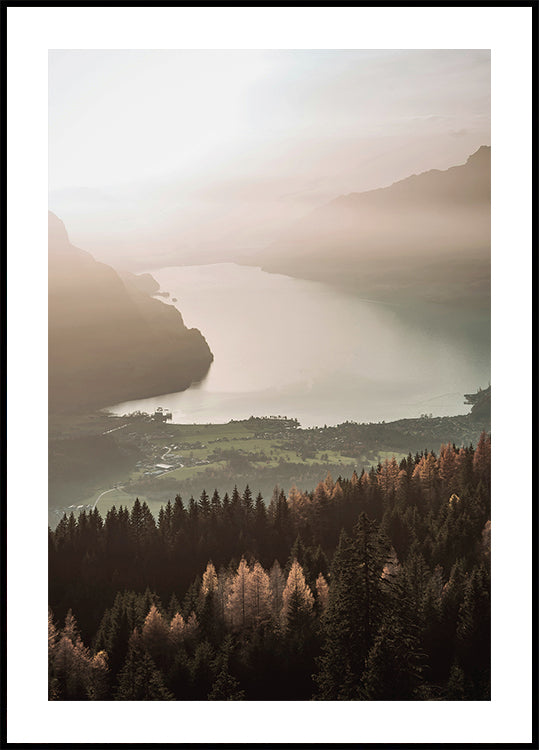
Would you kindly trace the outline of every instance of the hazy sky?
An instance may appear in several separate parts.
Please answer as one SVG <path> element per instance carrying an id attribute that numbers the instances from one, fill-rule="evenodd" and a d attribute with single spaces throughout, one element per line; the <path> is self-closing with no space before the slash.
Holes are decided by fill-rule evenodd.
<path id="1" fill-rule="evenodd" d="M 191 246 L 236 238 L 239 245 L 267 241 L 267 231 L 279 216 L 283 224 L 340 194 L 386 185 L 411 173 L 462 163 L 479 146 L 490 141 L 490 54 L 488 50 L 348 51 L 75 51 L 50 51 L 49 70 L 49 176 L 51 208 L 62 214 L 74 238 L 91 244 L 90 250 L 104 250 L 98 232 L 125 238 L 123 252 L 129 253 L 129 233 L 152 230 L 169 247 L 176 241 Z M 140 206 L 145 206 L 144 227 L 140 225 Z M 252 231 L 255 222 L 261 231 L 257 240 Z"/>

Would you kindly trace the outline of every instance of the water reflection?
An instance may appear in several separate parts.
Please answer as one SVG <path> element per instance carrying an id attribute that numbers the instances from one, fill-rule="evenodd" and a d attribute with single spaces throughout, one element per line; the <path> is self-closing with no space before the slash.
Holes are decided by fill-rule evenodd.
<path id="1" fill-rule="evenodd" d="M 409 308 L 362 299 L 321 284 L 263 272 L 257 268 L 227 264 L 167 268 L 152 272 L 163 290 L 169 291 L 188 326 L 201 329 L 216 357 L 205 379 L 184 392 L 115 405 L 109 410 L 119 414 L 139 409 L 150 412 L 160 405 L 172 412 L 174 422 L 224 422 L 253 415 L 284 414 L 297 417 L 304 427 L 346 421 L 380 421 L 416 416 L 427 411 L 441 416 L 468 412 L 462 395 L 488 384 L 490 377 L 490 338 L 488 317 L 433 306 Z"/>

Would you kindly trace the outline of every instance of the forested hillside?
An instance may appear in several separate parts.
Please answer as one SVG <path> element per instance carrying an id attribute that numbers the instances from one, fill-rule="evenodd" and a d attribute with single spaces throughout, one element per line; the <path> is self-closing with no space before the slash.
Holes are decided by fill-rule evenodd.
<path id="1" fill-rule="evenodd" d="M 398 462 L 392 459 L 348 480 L 327 476 L 310 492 L 275 490 L 269 505 L 249 490 L 207 494 L 184 500 L 179 496 L 162 508 L 156 521 L 144 503 L 136 502 L 131 511 L 113 508 L 103 520 L 97 510 L 63 518 L 54 532 L 49 529 L 49 697 L 58 700 L 488 700 L 490 696 L 490 439 L 484 432 L 475 448 L 443 445 L 438 453 L 422 452 Z"/>
<path id="2" fill-rule="evenodd" d="M 88 253 L 73 246 L 60 219 L 49 211 L 49 407 L 51 412 L 67 412 L 105 406 L 116 402 L 186 389 L 192 382 L 205 376 L 214 357 L 199 330 L 186 327 L 178 310 L 149 296 L 155 291 L 155 281 L 146 274 L 139 277 L 126 273 L 121 277 L 111 266 L 98 262 Z"/>

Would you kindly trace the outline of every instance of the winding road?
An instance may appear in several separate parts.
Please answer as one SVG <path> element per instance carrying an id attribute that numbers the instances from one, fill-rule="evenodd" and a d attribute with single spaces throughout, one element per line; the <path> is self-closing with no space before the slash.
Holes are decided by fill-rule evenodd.
<path id="1" fill-rule="evenodd" d="M 114 487 L 102 492 L 96 499 L 93 506 L 94 511 L 100 498 L 104 495 L 110 492 L 117 490 L 124 492 L 123 488 L 121 487 Z"/>

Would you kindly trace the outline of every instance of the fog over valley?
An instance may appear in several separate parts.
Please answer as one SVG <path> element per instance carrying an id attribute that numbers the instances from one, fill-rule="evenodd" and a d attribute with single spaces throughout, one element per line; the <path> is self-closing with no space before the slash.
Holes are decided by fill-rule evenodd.
<path id="1" fill-rule="evenodd" d="M 149 253 L 154 266 L 243 259 L 279 240 L 291 224 L 340 196 L 384 187 L 413 174 L 460 165 L 481 146 L 490 144 L 490 57 L 487 51 L 220 51 L 91 51 L 52 51 L 50 61 L 50 207 L 68 226 L 72 242 L 117 267 L 146 268 Z"/>
<path id="2" fill-rule="evenodd" d="M 491 163 L 489 50 L 79 50 L 49 50 L 48 427 L 48 672 L 49 700 L 489 701 L 490 695 Z"/>

